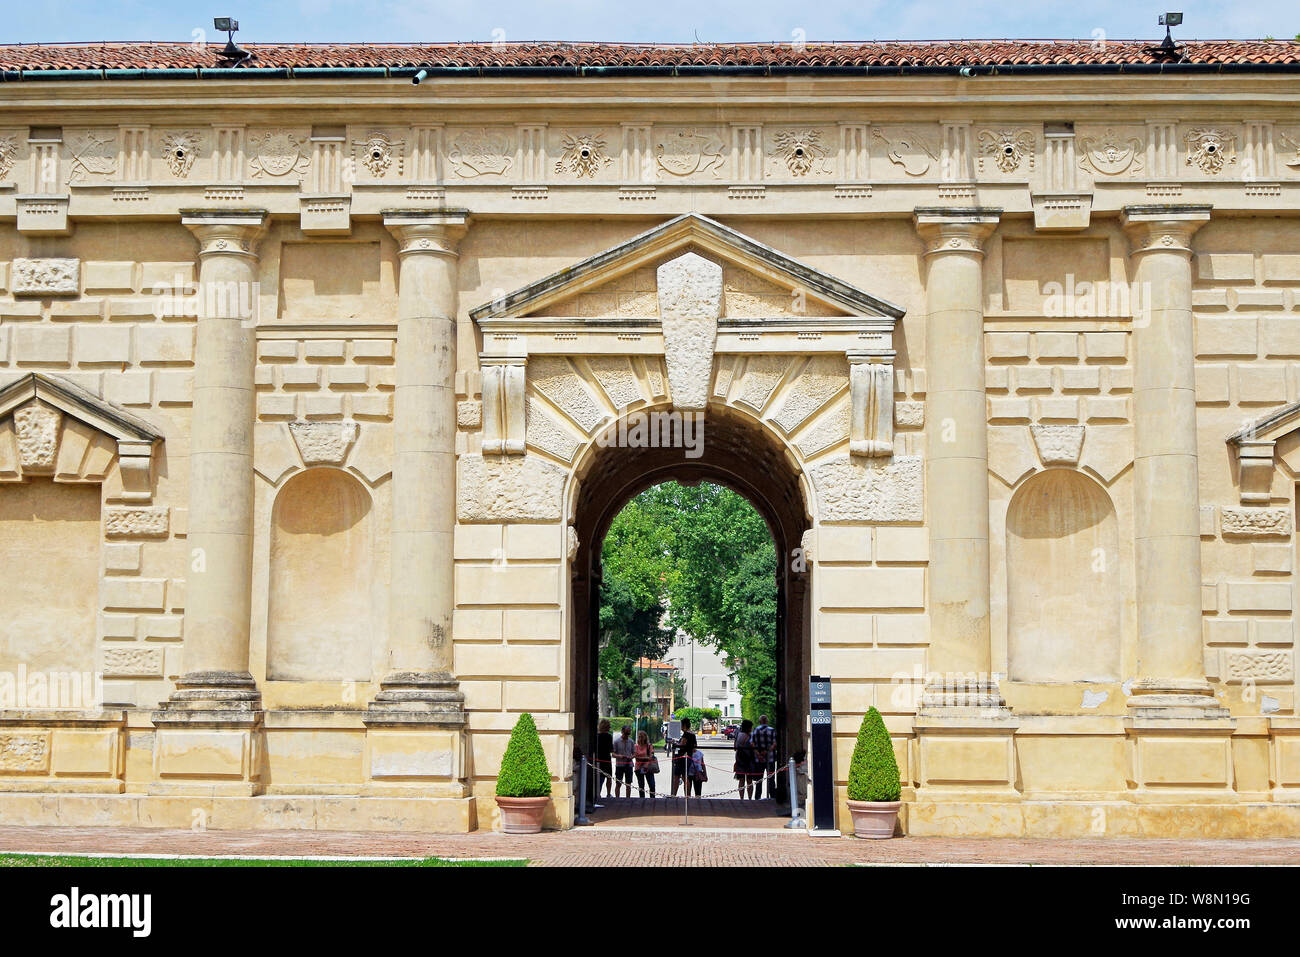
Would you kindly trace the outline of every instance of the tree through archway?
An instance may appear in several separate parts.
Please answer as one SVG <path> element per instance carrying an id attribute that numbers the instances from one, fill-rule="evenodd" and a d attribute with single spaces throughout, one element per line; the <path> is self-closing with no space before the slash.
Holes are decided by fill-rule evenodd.
<path id="1" fill-rule="evenodd" d="M 669 678 L 650 663 L 659 661 L 678 635 L 715 650 L 729 672 L 734 672 L 741 700 L 740 716 L 756 721 L 761 714 L 775 714 L 778 682 L 776 549 L 766 521 L 744 495 L 712 481 L 687 486 L 671 480 L 638 493 L 614 518 L 602 544 L 598 666 L 600 679 L 605 682 L 610 715 L 631 715 L 634 707 L 656 711 L 664 699 L 660 685 Z M 699 707 L 712 705 L 691 687 L 684 702 L 677 693 L 669 696 L 676 704 Z"/>

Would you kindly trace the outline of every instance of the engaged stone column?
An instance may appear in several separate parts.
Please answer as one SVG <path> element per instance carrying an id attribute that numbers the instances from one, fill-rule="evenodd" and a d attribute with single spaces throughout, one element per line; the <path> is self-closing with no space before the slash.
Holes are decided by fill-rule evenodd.
<path id="1" fill-rule="evenodd" d="M 1210 206 L 1128 206 L 1123 214 L 1140 296 L 1133 327 L 1134 375 L 1133 403 L 1135 456 L 1134 473 L 1138 676 L 1131 688 L 1130 709 L 1158 709 L 1162 716 L 1205 716 L 1205 709 L 1220 709 L 1204 675 L 1202 644 L 1201 578 L 1191 265 L 1191 236 L 1209 217 Z"/>
<path id="2" fill-rule="evenodd" d="M 160 732 L 155 753 L 156 790 L 191 788 L 201 778 L 204 790 L 252 793 L 258 789 L 260 755 L 256 732 L 261 713 L 260 695 L 249 671 L 253 521 L 253 429 L 255 421 L 255 324 L 257 263 L 256 244 L 266 228 L 265 210 L 183 210 L 182 222 L 199 239 L 199 302 L 189 468 L 189 558 L 186 585 L 184 660 L 186 671 L 177 681 L 175 692 L 152 717 Z"/>
<path id="3" fill-rule="evenodd" d="M 926 367 L 926 496 L 930 549 L 929 572 L 929 612 L 931 629 L 927 702 L 942 704 L 934 695 L 953 696 L 947 704 L 962 705 L 993 702 L 970 700 L 991 686 L 988 457 L 983 334 L 983 244 L 999 223 L 1000 209 L 917 209 L 915 215 L 917 228 L 926 245 L 927 272 Z"/>
<path id="4" fill-rule="evenodd" d="M 930 634 L 928 674 L 913 726 L 917 736 L 916 797 L 918 812 L 911 827 L 922 834 L 929 816 L 919 810 L 928 801 L 963 800 L 1012 801 L 1018 796 L 1014 738 L 1016 724 L 1001 695 L 991 669 L 990 622 L 988 449 L 983 336 L 983 244 L 999 223 L 1000 209 L 916 209 L 915 222 L 926 247 L 926 511 L 930 545 L 928 579 Z"/>
<path id="5" fill-rule="evenodd" d="M 457 246 L 469 223 L 466 210 L 391 210 L 384 213 L 384 224 L 398 240 L 400 263 L 394 423 L 392 573 L 390 629 L 381 688 L 367 713 L 367 725 L 429 723 L 459 727 L 464 722 L 463 697 L 452 674 L 451 622 L 454 603 L 453 537 L 456 518 L 455 444 L 456 418 L 454 378 L 456 369 Z"/>

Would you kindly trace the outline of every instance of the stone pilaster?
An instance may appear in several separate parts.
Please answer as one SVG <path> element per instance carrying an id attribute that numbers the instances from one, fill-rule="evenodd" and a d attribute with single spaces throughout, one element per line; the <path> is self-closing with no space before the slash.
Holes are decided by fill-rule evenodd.
<path id="1" fill-rule="evenodd" d="M 379 692 L 366 710 L 372 790 L 401 791 L 414 785 L 451 797 L 462 796 L 464 700 L 452 671 L 452 615 L 454 604 L 453 538 L 456 518 L 455 451 L 456 417 L 455 378 L 458 244 L 469 223 L 465 210 L 389 210 L 383 222 L 398 241 L 400 261 L 394 428 L 391 622 Z"/>
<path id="2" fill-rule="evenodd" d="M 261 696 L 249 671 L 253 526 L 253 429 L 255 421 L 255 312 L 257 301 L 257 242 L 266 229 L 267 212 L 260 210 L 184 210 L 181 220 L 199 239 L 199 295 L 189 477 L 190 486 L 184 658 L 186 668 L 170 698 L 152 716 L 160 734 L 155 748 L 155 791 L 256 793 L 259 789 Z"/>
<path id="3" fill-rule="evenodd" d="M 982 208 L 917 209 L 914 220 L 926 248 L 926 322 L 926 494 L 929 537 L 929 585 L 930 645 L 926 684 L 917 714 L 919 799 L 931 791 L 958 788 L 988 799 L 1006 796 L 1015 790 L 1013 722 L 992 673 L 990 631 L 988 455 L 983 332 L 983 244 L 996 228 L 1001 210 Z"/>

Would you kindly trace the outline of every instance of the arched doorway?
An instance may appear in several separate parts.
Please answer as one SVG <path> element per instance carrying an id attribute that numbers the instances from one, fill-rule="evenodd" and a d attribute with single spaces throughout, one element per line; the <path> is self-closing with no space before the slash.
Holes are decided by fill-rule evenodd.
<path id="1" fill-rule="evenodd" d="M 580 484 L 573 513 L 578 549 L 571 566 L 572 619 L 570 675 L 575 740 L 585 753 L 592 753 L 597 717 L 597 667 L 602 543 L 612 521 L 624 506 L 641 491 L 669 480 L 689 485 L 707 481 L 730 488 L 746 498 L 766 521 L 777 554 L 777 704 L 772 722 L 778 731 L 781 755 L 787 756 L 803 747 L 805 702 L 810 656 L 809 572 L 799 550 L 810 520 L 798 474 L 781 446 L 764 427 L 733 409 L 710 406 L 704 421 L 701 454 L 689 459 L 682 448 L 592 447 L 590 457 L 578 467 Z"/>

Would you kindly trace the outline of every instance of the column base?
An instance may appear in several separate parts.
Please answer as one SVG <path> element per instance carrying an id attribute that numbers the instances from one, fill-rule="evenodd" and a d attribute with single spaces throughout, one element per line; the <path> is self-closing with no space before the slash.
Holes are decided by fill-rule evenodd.
<path id="1" fill-rule="evenodd" d="M 1124 726 L 1130 742 L 1130 799 L 1137 803 L 1210 803 L 1238 801 L 1242 798 L 1236 793 L 1232 738 L 1236 723 L 1204 680 L 1146 678 L 1132 683 Z"/>
<path id="2" fill-rule="evenodd" d="M 1205 679 L 1142 678 L 1136 680 L 1129 686 L 1126 706 L 1131 717 L 1139 719 L 1224 719 L 1229 717 L 1229 710 L 1224 708 Z"/>
<path id="3" fill-rule="evenodd" d="M 181 677 L 172 696 L 150 715 L 156 730 L 154 753 L 154 780 L 148 789 L 151 794 L 185 796 L 251 796 L 263 793 L 262 768 L 264 762 L 261 700 L 254 679 L 246 672 L 194 672 Z"/>
<path id="4" fill-rule="evenodd" d="M 395 672 L 381 680 L 381 689 L 361 719 L 366 726 L 367 780 L 363 790 L 366 795 L 394 796 L 415 795 L 445 798 L 465 798 L 469 793 L 465 785 L 465 726 L 464 697 L 455 678 L 445 673 L 419 672 Z"/>
<path id="5" fill-rule="evenodd" d="M 441 672 L 393 672 L 380 682 L 380 691 L 369 705 L 362 720 L 368 726 L 431 725 L 447 728 L 461 728 L 465 725 L 464 696 L 460 691 L 458 681 L 449 674 Z"/>
<path id="6" fill-rule="evenodd" d="M 1013 737 L 1019 725 L 998 689 L 996 679 L 986 676 L 968 678 L 935 680 L 925 687 L 914 723 L 918 750 L 918 775 L 917 802 L 949 801 L 959 794 L 963 800 L 994 801 L 1018 800 L 1020 795 Z"/>

